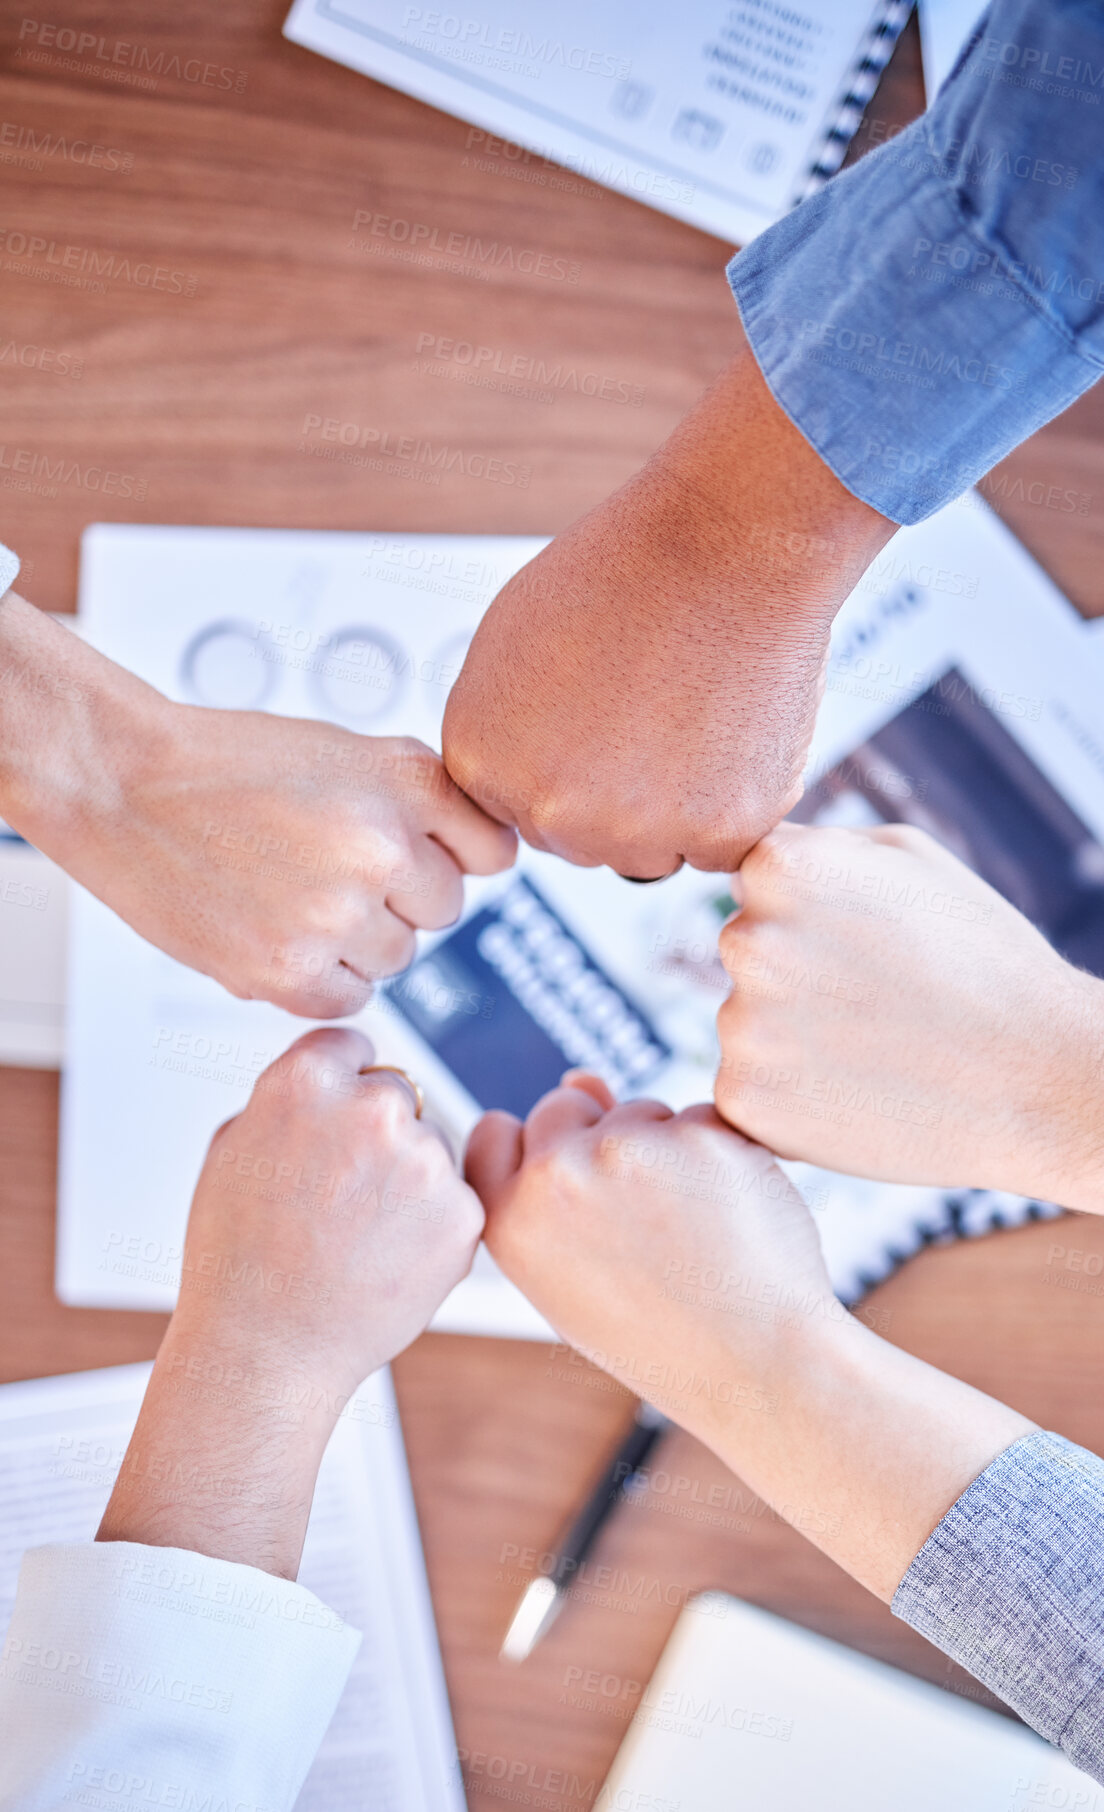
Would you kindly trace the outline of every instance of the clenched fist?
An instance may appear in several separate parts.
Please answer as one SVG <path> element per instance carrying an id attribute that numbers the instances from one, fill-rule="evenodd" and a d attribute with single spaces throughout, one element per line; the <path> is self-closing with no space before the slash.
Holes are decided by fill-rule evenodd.
<path id="1" fill-rule="evenodd" d="M 175 1330 L 185 1330 L 196 1346 L 230 1342 L 309 1371 L 337 1393 L 348 1392 L 410 1344 L 470 1267 L 484 1222 L 479 1200 L 461 1178 L 444 1136 L 427 1120 L 416 1118 L 414 1095 L 397 1072 L 373 1070 L 374 1048 L 359 1030 L 334 1027 L 303 1035 L 261 1075 L 245 1110 L 214 1134 L 199 1180 L 189 1218 Z"/>
<path id="2" fill-rule="evenodd" d="M 849 494 L 777 406 L 746 348 L 640 474 L 551 543 L 502 589 L 475 637 L 446 709 L 443 755 L 451 775 L 485 811 L 519 829 L 530 843 L 584 865 L 607 864 L 628 877 L 651 880 L 688 863 L 710 872 L 729 870 L 797 801 L 834 613 L 895 526 Z"/>
<path id="3" fill-rule="evenodd" d="M 463 873 L 490 874 L 511 864 L 515 837 L 461 794 L 432 750 L 409 738 L 369 738 L 314 721 L 174 704 L 9 592 L 0 601 L 0 670 L 8 686 L 0 708 L 0 814 L 151 942 L 242 997 L 268 1000 L 300 1015 L 330 1019 L 362 1008 L 375 979 L 405 968 L 414 953 L 416 930 L 442 928 L 460 915 Z"/>
<path id="4" fill-rule="evenodd" d="M 1022 915 L 935 840 L 910 826 L 885 826 L 870 830 L 815 829 L 784 825 L 751 852 L 733 883 L 742 908 L 721 933 L 721 954 L 734 987 L 718 1018 L 722 1058 L 716 1089 L 717 1108 L 730 1123 L 782 1155 L 889 1182 L 1002 1188 L 1104 1213 L 1104 1145 L 1097 1106 L 1104 1060 L 1104 984 L 1064 962 Z"/>
<path id="5" fill-rule="evenodd" d="M 355 1394 L 364 1380 L 419 1335 L 447 1293 L 468 1272 L 484 1221 L 480 1202 L 460 1177 L 443 1136 L 416 1115 L 416 1098 L 398 1074 L 373 1070 L 373 1046 L 354 1028 L 324 1028 L 304 1035 L 260 1076 L 247 1106 L 214 1135 L 196 1190 L 187 1231 L 180 1293 L 98 1539 L 179 1548 L 253 1565 L 290 1579 L 296 1575 L 319 1463 L 340 1415 L 357 1412 Z"/>
<path id="6" fill-rule="evenodd" d="M 501 1111 L 487 1113 L 471 1134 L 465 1173 L 487 1209 L 486 1243 L 501 1267 L 564 1338 L 705 1440 L 716 1442 L 730 1424 L 762 1423 L 774 1370 L 808 1327 L 846 1319 L 832 1291 L 810 1211 L 768 1153 L 733 1133 L 705 1103 L 676 1114 L 659 1102 L 646 1099 L 617 1104 L 601 1080 L 575 1071 L 533 1108 L 524 1125 Z"/>

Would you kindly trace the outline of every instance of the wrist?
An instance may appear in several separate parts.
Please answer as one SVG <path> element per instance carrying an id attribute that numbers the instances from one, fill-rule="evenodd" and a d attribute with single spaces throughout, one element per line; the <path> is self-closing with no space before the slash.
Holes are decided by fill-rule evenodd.
<path id="1" fill-rule="evenodd" d="M 21 833 L 66 867 L 97 822 L 124 814 L 128 772 L 144 752 L 168 703 L 154 690 L 95 651 L 16 594 L 7 593 L 0 616 L 0 811 Z"/>
<path id="2" fill-rule="evenodd" d="M 822 1288 L 795 1280 L 792 1285 L 750 1304 L 740 1303 L 737 1316 L 728 1311 L 716 1317 L 710 1331 L 713 1337 L 698 1366 L 703 1382 L 692 1421 L 673 1410 L 674 1417 L 739 1472 L 749 1455 L 776 1442 L 779 1423 L 796 1401 L 808 1398 L 810 1381 L 823 1367 L 830 1371 L 845 1359 L 855 1334 L 863 1332 L 826 1283 Z"/>
<path id="3" fill-rule="evenodd" d="M 278 1331 L 268 1339 L 208 1327 L 200 1320 L 174 1317 L 157 1358 L 139 1418 L 97 1538 L 176 1547 L 256 1567 L 293 1580 L 296 1576 L 317 1475 L 339 1408 L 331 1382 L 290 1359 Z"/>
<path id="4" fill-rule="evenodd" d="M 286 1319 L 286 1304 L 278 1297 L 260 1314 L 248 1315 L 235 1295 L 228 1314 L 205 1298 L 193 1302 L 185 1295 L 175 1310 L 155 1362 L 153 1374 L 165 1399 L 195 1405 L 205 1413 L 218 1412 L 226 1430 L 286 1431 L 306 1452 L 323 1452 L 338 1417 L 355 1388 L 334 1364 L 312 1352 L 306 1337 L 298 1337 Z"/>
<path id="5" fill-rule="evenodd" d="M 960 1496 L 997 1455 L 1035 1426 L 1014 1411 L 898 1348 L 842 1309 L 808 1325 L 778 1349 L 773 1374 L 775 1409 L 759 1426 L 730 1424 L 712 1444 L 719 1456 L 777 1513 L 888 1604 L 917 1552 Z"/>
<path id="6" fill-rule="evenodd" d="M 793 617 L 826 625 L 898 525 L 850 493 L 776 402 L 746 341 L 714 385 L 682 421 L 646 469 L 669 493 L 672 511 L 682 514 L 681 542 L 689 519 L 695 545 L 709 548 L 746 591 L 751 583 L 758 599 L 782 604 Z"/>

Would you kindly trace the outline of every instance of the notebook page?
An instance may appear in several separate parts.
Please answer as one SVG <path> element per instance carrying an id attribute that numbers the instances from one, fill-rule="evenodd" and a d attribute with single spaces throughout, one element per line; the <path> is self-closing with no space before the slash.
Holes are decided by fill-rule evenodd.
<path id="1" fill-rule="evenodd" d="M 486 0 L 474 14 L 384 0 L 295 0 L 283 31 L 293 40 L 471 122 L 464 163 L 486 175 L 579 194 L 590 181 L 601 183 L 736 243 L 744 243 L 797 200 L 834 131 L 846 146 L 908 10 L 893 0 L 807 0 L 799 9 L 777 0 L 737 8 L 723 0 L 691 0 L 677 8 L 644 8 L 625 0 Z M 459 216 L 452 245 L 479 277 L 499 266 L 527 268 L 524 249 L 465 234 Z M 410 224 L 358 213 L 350 249 L 403 255 Z M 544 274 L 570 285 L 579 280 L 578 264 L 551 260 Z M 410 238 L 422 256 L 435 257 L 438 240 L 428 232 Z M 502 157 L 501 136 L 528 150 L 523 163 Z"/>
<path id="2" fill-rule="evenodd" d="M 356 1418 L 343 1418 L 330 1444 L 315 1498 L 299 1580 L 365 1636 L 348 1686 L 297 1804 L 297 1812 L 363 1812 L 464 1812 L 450 1719 L 393 1392 L 387 1374 L 378 1374 L 358 1392 Z"/>
<path id="3" fill-rule="evenodd" d="M 816 1812 L 1028 1812 L 1035 1806 L 1103 1812 L 1104 1791 L 1026 1726 L 720 1592 L 693 1598 L 682 1612 L 594 1806 L 600 1812 L 753 1812 L 807 1808 Z"/>
<path id="4" fill-rule="evenodd" d="M 0 1624 L 7 1627 L 14 1601 L 21 1558 L 27 1547 L 92 1540 L 138 1411 L 149 1368 L 141 1364 L 104 1372 L 8 1385 L 0 1388 Z"/>

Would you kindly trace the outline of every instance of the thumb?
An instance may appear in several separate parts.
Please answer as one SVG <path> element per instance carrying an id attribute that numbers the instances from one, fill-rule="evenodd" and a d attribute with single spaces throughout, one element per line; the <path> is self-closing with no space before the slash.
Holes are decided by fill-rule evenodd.
<path id="1" fill-rule="evenodd" d="M 492 1110 L 484 1115 L 473 1130 L 466 1151 L 464 1168 L 465 1178 L 480 1198 L 488 1215 L 492 1213 L 521 1167 L 523 1155 L 523 1131 L 521 1122 L 514 1115 L 498 1110 Z"/>

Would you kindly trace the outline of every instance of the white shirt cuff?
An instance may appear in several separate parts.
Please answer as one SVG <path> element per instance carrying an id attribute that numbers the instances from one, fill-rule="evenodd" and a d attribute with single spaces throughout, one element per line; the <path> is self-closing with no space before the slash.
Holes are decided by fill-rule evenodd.
<path id="1" fill-rule="evenodd" d="M 346 1683 L 361 1637 L 307 1589 L 256 1569 L 175 1549 L 120 1542 L 38 1548 L 24 1556 L 12 1618 L 0 1658 L 0 1807 L 46 1812 L 102 1785 L 113 1771 L 139 1772 L 162 1792 L 158 1805 L 192 1804 L 189 1794 L 209 1788 L 213 1802 L 283 1812 L 292 1807 Z"/>

